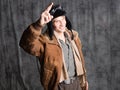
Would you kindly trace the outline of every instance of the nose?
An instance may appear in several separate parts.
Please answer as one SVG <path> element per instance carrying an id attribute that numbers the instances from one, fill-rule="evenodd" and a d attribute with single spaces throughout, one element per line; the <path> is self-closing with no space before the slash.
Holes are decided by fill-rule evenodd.
<path id="1" fill-rule="evenodd" d="M 63 26 L 67 23 L 63 20 L 64 21 L 60 21 L 60 25 Z"/>

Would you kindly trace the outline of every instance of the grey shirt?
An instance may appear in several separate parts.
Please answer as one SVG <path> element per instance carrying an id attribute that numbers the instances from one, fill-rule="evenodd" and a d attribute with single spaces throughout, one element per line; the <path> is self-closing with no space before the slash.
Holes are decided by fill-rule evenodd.
<path id="1" fill-rule="evenodd" d="M 73 56 L 72 47 L 68 39 L 66 37 L 65 43 L 64 41 L 59 39 L 59 40 L 61 44 L 62 50 L 63 50 L 64 58 L 66 65 L 67 70 L 69 77 L 71 77 L 75 76 L 75 65 Z"/>

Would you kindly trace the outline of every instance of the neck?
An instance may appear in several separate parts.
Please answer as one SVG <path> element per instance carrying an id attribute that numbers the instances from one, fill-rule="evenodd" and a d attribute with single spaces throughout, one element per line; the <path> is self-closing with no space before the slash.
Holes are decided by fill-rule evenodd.
<path id="1" fill-rule="evenodd" d="M 63 40 L 65 43 L 65 39 L 64 32 L 61 33 L 54 31 L 55 36 L 59 39 Z"/>

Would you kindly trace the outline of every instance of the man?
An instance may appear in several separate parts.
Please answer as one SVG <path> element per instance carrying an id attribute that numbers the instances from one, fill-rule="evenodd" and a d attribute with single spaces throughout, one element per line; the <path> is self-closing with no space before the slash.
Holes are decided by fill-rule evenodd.
<path id="1" fill-rule="evenodd" d="M 27 52 L 39 58 L 39 59 L 41 66 L 40 77 L 41 75 L 41 82 L 44 88 L 44 90 L 88 90 L 88 84 L 86 78 L 86 73 L 84 65 L 84 60 L 82 52 L 81 44 L 80 40 L 76 31 L 72 30 L 72 26 L 69 20 L 66 15 L 66 11 L 59 5 L 53 5 L 53 3 L 51 3 L 42 13 L 40 16 L 40 19 L 36 22 L 30 25 L 24 32 L 21 38 L 20 42 L 20 46 Z M 43 29 L 46 24 L 48 27 L 48 28 L 43 34 L 42 31 Z"/>

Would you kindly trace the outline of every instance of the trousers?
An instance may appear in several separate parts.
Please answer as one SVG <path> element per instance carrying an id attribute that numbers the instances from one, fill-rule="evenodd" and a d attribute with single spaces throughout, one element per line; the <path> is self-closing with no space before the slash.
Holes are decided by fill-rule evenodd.
<path id="1" fill-rule="evenodd" d="M 76 78 L 76 79 L 72 81 L 73 82 L 69 84 L 61 83 L 58 84 L 57 90 L 82 90 L 80 86 L 80 82 L 78 78 Z"/>

